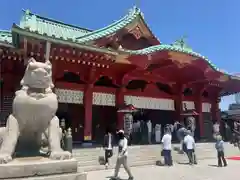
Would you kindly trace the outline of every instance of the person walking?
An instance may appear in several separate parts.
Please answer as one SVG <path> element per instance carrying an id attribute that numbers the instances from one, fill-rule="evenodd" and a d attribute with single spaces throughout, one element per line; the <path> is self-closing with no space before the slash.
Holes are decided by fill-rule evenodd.
<path id="1" fill-rule="evenodd" d="M 162 143 L 163 147 L 162 150 L 162 154 L 164 158 L 164 164 L 168 166 L 172 166 L 173 165 L 171 152 L 172 146 L 171 144 L 172 138 L 170 130 L 167 127 L 165 130 L 165 133 L 162 139 Z"/>
<path id="2" fill-rule="evenodd" d="M 183 123 L 180 123 L 176 121 L 174 124 L 175 129 L 177 137 L 180 142 L 179 151 L 179 153 L 183 154 L 184 152 L 184 147 L 185 145 L 183 141 L 186 134 L 187 129 L 184 127 Z"/>
<path id="3" fill-rule="evenodd" d="M 218 121 L 215 121 L 214 125 L 213 123 L 213 137 L 215 141 L 216 139 L 216 138 L 219 134 L 220 136 L 220 125 Z"/>
<path id="4" fill-rule="evenodd" d="M 187 133 L 186 136 L 185 136 L 183 141 L 186 147 L 186 151 L 189 161 L 189 163 L 190 165 L 197 164 L 195 150 L 195 141 L 192 135 L 191 131 L 188 130 L 186 133 Z"/>
<path id="5" fill-rule="evenodd" d="M 116 180 L 114 179 L 119 179 L 118 175 L 119 173 L 120 167 L 122 164 L 129 177 L 129 180 L 133 180 L 133 176 L 128 165 L 128 141 L 126 137 L 124 136 L 124 132 L 123 130 L 119 130 L 117 134 L 119 138 L 118 149 L 118 155 L 116 163 L 114 175 L 111 179 Z"/>
<path id="6" fill-rule="evenodd" d="M 148 136 L 148 144 L 152 144 L 152 124 L 151 120 L 148 120 L 147 122 Z"/>
<path id="7" fill-rule="evenodd" d="M 218 167 L 222 167 L 223 164 L 226 168 L 227 164 L 224 154 L 224 140 L 223 142 L 222 137 L 223 136 L 219 135 L 217 136 L 216 137 L 216 141 L 217 139 L 215 146 L 215 147 L 217 151 L 218 163 Z"/>
<path id="8" fill-rule="evenodd" d="M 113 154 L 113 145 L 114 143 L 113 136 L 109 130 L 107 128 L 106 133 L 104 137 L 104 141 L 103 146 L 105 150 L 105 165 L 106 169 L 108 168 L 109 164 L 109 158 L 111 158 Z"/>

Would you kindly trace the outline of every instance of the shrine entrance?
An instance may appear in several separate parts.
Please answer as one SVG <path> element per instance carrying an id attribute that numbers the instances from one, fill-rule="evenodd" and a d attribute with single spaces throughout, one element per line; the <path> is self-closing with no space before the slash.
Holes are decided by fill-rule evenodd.
<path id="1" fill-rule="evenodd" d="M 212 140 L 213 138 L 213 129 L 212 131 L 213 127 L 212 114 L 210 113 L 205 112 L 203 113 L 202 113 L 204 125 L 204 134 L 203 132 L 204 137 L 203 138 L 207 140 Z M 199 137 L 200 139 L 200 134 Z"/>
<path id="2" fill-rule="evenodd" d="M 72 130 L 73 143 L 80 143 L 83 141 L 84 133 L 84 106 L 80 104 L 73 104 L 63 103 L 59 103 L 59 107 L 57 113 L 57 115 L 60 121 L 60 127 L 63 120 L 64 118 L 65 124 L 65 129 L 71 128 Z"/>
<path id="3" fill-rule="evenodd" d="M 93 105 L 92 116 L 92 140 L 98 144 L 102 144 L 105 133 L 108 128 L 112 133 L 114 133 L 116 132 L 117 124 L 117 111 L 116 107 L 110 106 L 101 106 Z"/>

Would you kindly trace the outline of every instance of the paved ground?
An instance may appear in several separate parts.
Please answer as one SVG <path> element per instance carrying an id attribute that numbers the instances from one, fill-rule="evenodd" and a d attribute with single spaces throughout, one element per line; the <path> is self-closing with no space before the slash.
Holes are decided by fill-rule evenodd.
<path id="1" fill-rule="evenodd" d="M 240 178 L 238 178 L 240 163 L 239 161 L 228 160 L 228 167 L 224 167 L 220 168 L 216 167 L 216 160 L 205 160 L 199 161 L 199 164 L 195 166 L 191 166 L 184 164 L 176 164 L 172 167 L 149 166 L 140 167 L 136 167 L 131 169 L 135 180 L 160 180 L 158 179 L 175 180 L 177 179 L 182 180 L 235 180 Z M 103 171 L 94 171 L 88 173 L 88 180 L 107 180 L 113 174 L 113 170 L 105 170 Z M 124 180 L 128 178 L 126 173 L 121 169 L 120 177 Z"/>

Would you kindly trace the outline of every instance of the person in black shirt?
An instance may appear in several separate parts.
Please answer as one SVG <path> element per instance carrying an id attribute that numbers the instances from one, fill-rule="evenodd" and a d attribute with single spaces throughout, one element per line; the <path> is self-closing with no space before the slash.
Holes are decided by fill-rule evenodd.
<path id="1" fill-rule="evenodd" d="M 113 136 L 109 130 L 106 130 L 106 135 L 105 133 L 104 139 L 103 146 L 105 150 L 105 164 L 106 168 L 108 168 L 109 162 L 109 158 L 111 158 L 113 154 L 113 147 L 114 143 Z"/>

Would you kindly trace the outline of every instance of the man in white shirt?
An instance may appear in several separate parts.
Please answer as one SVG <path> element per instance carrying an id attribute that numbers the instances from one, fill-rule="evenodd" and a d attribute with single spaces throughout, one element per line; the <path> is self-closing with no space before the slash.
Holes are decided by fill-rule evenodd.
<path id="1" fill-rule="evenodd" d="M 190 132 L 188 129 L 187 134 L 184 138 L 184 140 L 183 140 L 186 147 L 186 152 L 189 160 L 189 164 L 191 165 L 193 164 L 197 164 L 196 160 L 195 149 L 195 141 L 193 137 L 191 135 L 191 130 Z"/>
<path id="2" fill-rule="evenodd" d="M 162 154 L 164 157 L 164 164 L 170 166 L 172 166 L 173 165 L 172 160 L 171 151 L 172 147 L 171 143 L 172 139 L 171 133 L 170 131 L 166 131 L 163 137 L 162 138 L 162 143 L 163 147 Z"/>

